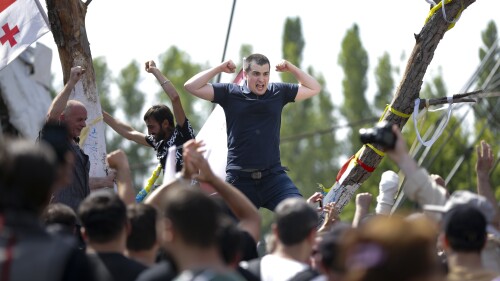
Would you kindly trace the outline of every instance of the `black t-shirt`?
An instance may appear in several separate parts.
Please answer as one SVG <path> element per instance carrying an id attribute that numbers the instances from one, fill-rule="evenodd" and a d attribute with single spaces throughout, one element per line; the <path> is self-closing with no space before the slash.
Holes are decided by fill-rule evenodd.
<path id="1" fill-rule="evenodd" d="M 243 251 L 241 260 L 244 261 L 248 261 L 254 259 L 258 257 L 257 247 L 257 243 L 256 242 L 250 234 L 249 232 L 242 230 L 243 243 L 242 248 L 243 246 Z"/>
<path id="2" fill-rule="evenodd" d="M 228 147 L 227 170 L 254 169 L 271 169 L 281 166 L 279 145 L 280 139 L 281 116 L 283 108 L 287 103 L 294 102 L 296 96 L 298 92 L 298 85 L 289 83 L 269 83 L 268 88 L 264 95 L 258 96 L 250 92 L 246 85 L 240 86 L 236 84 L 218 83 L 213 83 L 214 97 L 213 102 L 219 104 L 225 112 L 227 128 L 227 143 Z"/>
<path id="3" fill-rule="evenodd" d="M 141 273 L 136 280 L 137 281 L 167 281 L 172 280 L 177 276 L 177 272 L 174 268 L 169 262 L 165 261 L 162 261 L 149 268 Z"/>
<path id="4" fill-rule="evenodd" d="M 89 261 L 92 267 L 94 273 L 96 277 L 95 279 L 100 281 L 103 280 L 128 281 L 135 281 L 141 272 L 142 272 L 148 268 L 146 266 L 134 260 L 130 259 L 119 253 L 99 253 L 95 254 L 88 254 Z"/>
<path id="5" fill-rule="evenodd" d="M 145 137 L 146 142 L 156 150 L 157 158 L 160 162 L 162 166 L 162 170 L 164 171 L 169 148 L 174 145 L 176 146 L 176 171 L 181 171 L 183 164 L 182 151 L 182 147 L 184 143 L 191 139 L 195 139 L 194 131 L 188 119 L 186 119 L 182 127 L 178 125 L 176 126 L 174 131 L 168 140 L 161 140 L 157 142 L 152 134 Z"/>
<path id="6" fill-rule="evenodd" d="M 84 252 L 76 248 L 75 248 L 69 258 L 64 271 L 62 280 L 67 281 L 97 281 L 96 276 L 92 274 L 92 268 L 88 259 Z"/>

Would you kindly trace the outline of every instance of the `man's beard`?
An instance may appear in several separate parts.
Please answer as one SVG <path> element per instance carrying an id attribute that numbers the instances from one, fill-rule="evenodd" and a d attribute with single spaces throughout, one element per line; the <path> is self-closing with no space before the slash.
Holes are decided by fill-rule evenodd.
<path id="1" fill-rule="evenodd" d="M 155 139 L 157 143 L 158 142 L 165 139 L 166 137 L 166 133 L 163 129 L 159 129 L 161 130 L 158 132 L 159 133 L 155 135 Z"/>

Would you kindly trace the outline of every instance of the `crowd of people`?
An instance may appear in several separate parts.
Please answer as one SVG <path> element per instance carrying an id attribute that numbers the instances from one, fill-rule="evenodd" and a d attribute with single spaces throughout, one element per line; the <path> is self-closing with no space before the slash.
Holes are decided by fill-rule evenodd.
<path id="1" fill-rule="evenodd" d="M 89 177 L 90 160 L 79 145 L 78 137 L 86 125 L 87 111 L 82 103 L 68 98 L 85 71 L 81 66 L 73 67 L 66 85 L 53 101 L 36 142 L 18 137 L 5 136 L 0 143 L 0 280 L 135 280 L 142 281 L 165 280 L 252 280 L 379 281 L 449 280 L 500 281 L 500 212 L 488 174 L 494 166 L 493 149 L 484 140 L 477 146 L 477 186 L 449 193 L 441 177 L 431 174 L 411 157 L 399 127 L 393 124 L 392 131 L 396 138 L 396 146 L 384 152 L 400 168 L 399 172 L 385 171 L 380 179 L 378 195 L 360 191 L 355 198 L 356 211 L 352 222 L 341 221 L 334 201 L 316 204 L 323 201 L 323 193 L 303 195 L 288 176 L 286 167 L 281 164 L 279 145 L 282 109 L 286 104 L 314 97 L 322 88 L 315 79 L 286 60 L 276 64 L 276 71 L 290 72 L 298 80 L 297 84 L 269 82 L 271 62 L 262 54 L 254 54 L 244 59 L 245 84 L 211 83 L 212 78 L 221 72 L 232 73 L 237 68 L 231 60 L 199 73 L 187 81 L 184 86 L 191 95 L 221 105 L 226 115 L 228 141 L 227 176 L 223 179 L 216 175 L 204 156 L 205 144 L 197 138 L 182 107 L 176 88 L 156 67 L 154 61 L 146 61 L 145 70 L 153 74 L 172 102 L 173 113 L 167 105 L 154 105 L 143 115 L 149 133 L 142 133 L 103 111 L 103 121 L 123 137 L 156 150 L 160 169 L 164 171 L 170 147 L 175 146 L 176 176 L 174 180 L 139 193 L 133 184 L 127 155 L 121 150 L 110 152 L 105 159 L 111 172 L 104 178 Z M 401 176 L 405 177 L 404 192 L 418 207 L 411 212 L 392 212 Z M 259 207 L 271 210 L 274 215 L 270 233 L 262 233 Z M 199 187 L 205 182 L 216 192 L 210 194 Z M 374 197 L 376 205 L 373 211 L 370 207 Z"/>

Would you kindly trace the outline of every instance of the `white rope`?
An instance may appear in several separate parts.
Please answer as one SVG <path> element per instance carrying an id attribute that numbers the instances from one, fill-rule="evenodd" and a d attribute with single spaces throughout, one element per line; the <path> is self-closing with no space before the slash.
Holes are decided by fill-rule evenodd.
<path id="1" fill-rule="evenodd" d="M 418 127 L 417 118 L 419 115 L 419 110 L 420 100 L 418 97 L 415 101 L 413 116 L 414 127 L 416 132 L 417 137 L 421 144 L 427 147 L 432 146 L 435 141 L 437 140 L 444 130 L 450 118 L 453 106 L 453 98 L 451 97 L 447 97 L 448 105 L 448 110 L 445 122 L 441 122 L 431 139 L 427 141 L 423 141 L 418 130 Z"/>

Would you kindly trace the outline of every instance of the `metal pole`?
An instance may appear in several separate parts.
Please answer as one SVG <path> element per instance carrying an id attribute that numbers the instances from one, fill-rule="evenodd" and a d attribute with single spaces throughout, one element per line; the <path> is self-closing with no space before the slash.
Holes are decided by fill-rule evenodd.
<path id="1" fill-rule="evenodd" d="M 225 61 L 225 56 L 227 48 L 230 32 L 232 24 L 232 21 L 234 13 L 236 2 L 236 0 L 233 0 L 232 11 L 231 9 L 230 19 L 227 32 L 224 48 L 222 58 L 221 63 Z M 219 73 L 217 77 L 217 83 L 219 83 L 221 78 L 221 73 Z"/>

